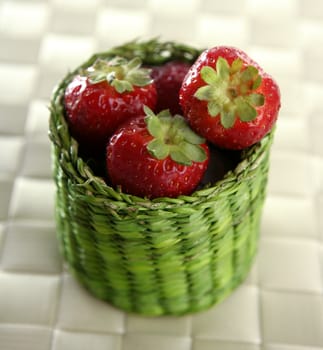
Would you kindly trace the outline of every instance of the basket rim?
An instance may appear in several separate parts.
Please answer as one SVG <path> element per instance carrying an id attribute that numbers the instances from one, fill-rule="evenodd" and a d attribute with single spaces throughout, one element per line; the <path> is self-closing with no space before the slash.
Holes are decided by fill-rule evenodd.
<path id="1" fill-rule="evenodd" d="M 80 190 L 84 188 L 86 194 L 78 193 L 81 199 L 84 195 L 88 198 L 95 196 L 101 198 L 102 202 L 113 210 L 120 209 L 133 210 L 130 208 L 155 209 L 179 207 L 186 204 L 190 205 L 203 202 L 210 198 L 234 188 L 237 183 L 249 179 L 254 176 L 255 171 L 265 157 L 272 142 L 275 127 L 259 142 L 241 152 L 241 160 L 234 169 L 227 172 L 223 178 L 211 184 L 207 184 L 188 195 L 181 195 L 175 198 L 161 197 L 152 199 L 139 197 L 122 192 L 119 188 L 112 188 L 102 177 L 95 175 L 91 168 L 78 154 L 78 142 L 70 135 L 64 115 L 63 99 L 65 88 L 72 78 L 83 69 L 89 66 L 98 58 L 107 58 L 122 54 L 123 49 L 126 55 L 139 54 L 144 58 L 142 53 L 151 54 L 150 59 L 143 63 L 158 64 L 173 60 L 179 60 L 191 62 L 197 58 L 202 51 L 191 46 L 170 41 L 162 42 L 156 39 L 146 41 L 140 42 L 136 40 L 95 54 L 75 69 L 67 74 L 54 88 L 50 101 L 49 135 L 53 149 L 59 150 L 59 156 L 57 160 L 64 172 L 70 180 L 70 184 Z"/>

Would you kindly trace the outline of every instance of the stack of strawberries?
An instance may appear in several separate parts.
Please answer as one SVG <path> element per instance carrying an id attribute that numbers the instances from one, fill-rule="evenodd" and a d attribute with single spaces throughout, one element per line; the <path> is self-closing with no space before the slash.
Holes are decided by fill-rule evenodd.
<path id="1" fill-rule="evenodd" d="M 137 56 L 129 61 L 119 56 L 109 60 L 99 59 L 74 77 L 65 90 L 64 102 L 65 114 L 71 133 L 83 149 L 93 156 L 103 156 L 108 181 L 115 187 L 119 187 L 123 192 L 138 196 L 151 198 L 162 197 L 175 197 L 192 193 L 200 183 L 208 167 L 216 167 L 217 157 L 212 156 L 213 150 L 218 149 L 239 151 L 259 142 L 272 128 L 277 118 L 280 105 L 280 93 L 276 82 L 255 62 L 241 50 L 231 47 L 218 46 L 204 51 L 192 65 L 185 62 L 172 61 L 160 66 L 145 67 Z"/>

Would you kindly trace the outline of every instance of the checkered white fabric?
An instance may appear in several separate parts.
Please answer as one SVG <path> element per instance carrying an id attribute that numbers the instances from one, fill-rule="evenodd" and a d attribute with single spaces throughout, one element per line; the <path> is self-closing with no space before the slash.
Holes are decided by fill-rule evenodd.
<path id="1" fill-rule="evenodd" d="M 0 350 L 214 350 L 323 350 L 323 105 L 323 0 L 234 0 L 230 1 L 196 0 L 47 0 L 0 0 L 0 313 Z M 85 60 L 93 53 L 135 38 L 149 39 L 156 36 L 203 47 L 221 44 L 238 46 L 246 51 L 277 79 L 282 91 L 282 107 L 272 154 L 269 186 L 263 219 L 259 254 L 247 281 L 222 303 L 207 311 L 192 316 L 180 317 L 147 318 L 126 314 L 92 297 L 80 287 L 64 268 L 58 251 L 53 214 L 54 185 L 51 177 L 50 146 L 47 136 L 48 124 L 48 101 L 53 87 L 66 72 Z"/>

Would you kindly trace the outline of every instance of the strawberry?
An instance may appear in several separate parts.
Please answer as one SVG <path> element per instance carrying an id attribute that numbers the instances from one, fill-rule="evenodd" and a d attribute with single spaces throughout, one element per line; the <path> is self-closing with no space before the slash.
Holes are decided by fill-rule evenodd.
<path id="1" fill-rule="evenodd" d="M 120 124 L 127 119 L 139 114 L 143 114 L 143 106 L 146 105 L 151 108 L 155 107 L 157 96 L 155 86 L 150 76 L 150 70 L 145 68 L 141 68 L 141 59 L 135 58 L 129 61 L 119 57 L 116 57 L 110 61 L 99 59 L 90 67 L 82 71 L 70 82 L 65 91 L 64 101 L 66 117 L 69 125 L 72 136 L 82 145 L 93 150 L 104 149 L 109 138 Z"/>
<path id="2" fill-rule="evenodd" d="M 172 116 L 167 109 L 156 115 L 151 110 L 145 106 L 145 115 L 140 115 L 125 122 L 112 137 L 107 147 L 106 164 L 110 180 L 113 186 L 119 186 L 123 192 L 142 197 L 154 198 L 161 197 L 176 197 L 183 194 L 190 194 L 198 185 L 207 167 L 209 151 L 203 139 L 192 131 L 183 117 L 179 115 Z"/>
<path id="3" fill-rule="evenodd" d="M 152 71 L 151 75 L 155 83 L 157 91 L 157 104 L 155 109 L 156 113 L 168 108 L 172 114 L 182 114 L 181 108 L 179 104 L 179 91 L 182 84 L 183 80 L 189 69 L 191 65 L 187 63 L 178 61 L 171 61 L 163 65 L 152 67 Z"/>
<path id="4" fill-rule="evenodd" d="M 193 65 L 184 80 L 180 92 L 180 104 L 192 128 L 209 141 L 222 148 L 239 150 L 250 146 L 261 140 L 272 128 L 277 118 L 280 105 L 280 94 L 278 86 L 271 76 L 264 72 L 262 68 L 242 51 L 232 47 L 220 46 L 204 51 Z"/>

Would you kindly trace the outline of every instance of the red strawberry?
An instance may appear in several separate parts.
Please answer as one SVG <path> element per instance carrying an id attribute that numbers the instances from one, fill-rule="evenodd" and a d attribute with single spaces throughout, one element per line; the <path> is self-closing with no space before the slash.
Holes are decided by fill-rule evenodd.
<path id="1" fill-rule="evenodd" d="M 209 151 L 203 139 L 192 131 L 183 117 L 177 115 L 173 117 L 167 110 L 155 115 L 149 108 L 145 107 L 146 116 L 142 115 L 127 121 L 119 128 L 111 139 L 107 147 L 107 157 L 106 161 L 108 172 L 112 185 L 121 187 L 123 192 L 142 197 L 154 198 L 159 197 L 176 197 L 183 194 L 190 194 L 198 185 L 207 167 Z"/>
<path id="2" fill-rule="evenodd" d="M 122 58 L 117 57 L 109 61 L 99 59 L 93 65 L 76 76 L 66 88 L 64 101 L 67 120 L 70 128 L 71 133 L 79 142 L 89 148 L 94 149 L 105 147 L 107 141 L 116 129 L 122 122 L 131 117 L 143 113 L 143 106 L 146 105 L 151 108 L 155 107 L 157 97 L 155 86 L 150 76 L 150 70 L 146 69 L 140 67 L 141 63 L 140 59 L 135 58 L 129 62 Z"/>
<path id="3" fill-rule="evenodd" d="M 189 69 L 191 65 L 187 63 L 178 61 L 172 61 L 160 66 L 152 67 L 152 71 L 151 75 L 154 80 L 156 86 L 157 92 L 157 104 L 155 110 L 159 112 L 165 109 L 169 109 L 172 114 L 182 114 L 181 108 L 179 104 L 179 91 L 182 84 L 183 80 Z"/>
<path id="4" fill-rule="evenodd" d="M 204 51 L 193 65 L 183 82 L 180 92 L 180 103 L 187 118 L 192 128 L 211 142 L 220 147 L 230 149 L 243 149 L 261 140 L 272 128 L 277 118 L 280 105 L 280 94 L 279 89 L 272 77 L 267 74 L 249 57 L 243 52 L 235 48 L 220 46 Z"/>

